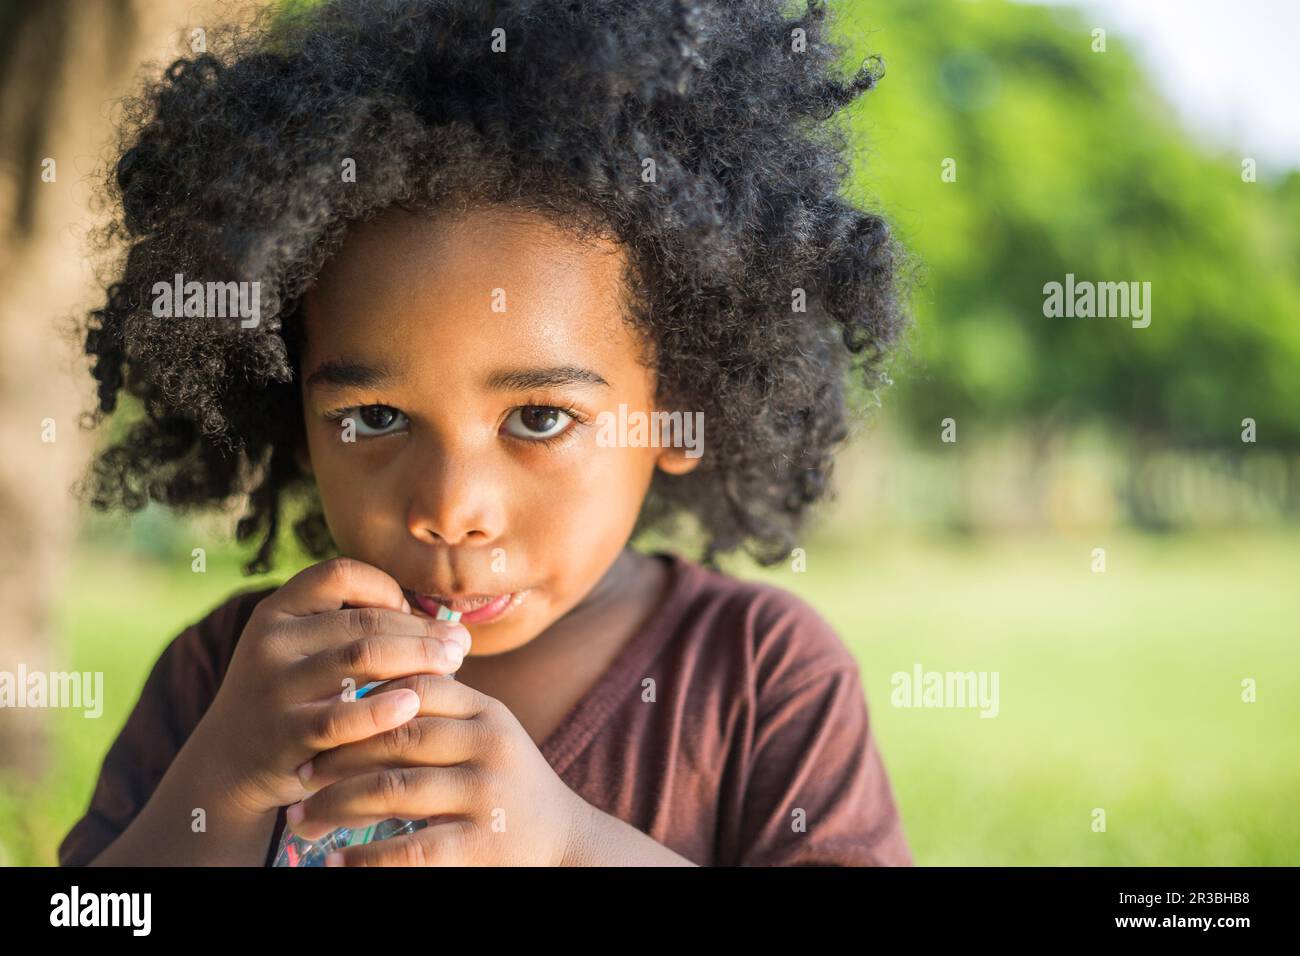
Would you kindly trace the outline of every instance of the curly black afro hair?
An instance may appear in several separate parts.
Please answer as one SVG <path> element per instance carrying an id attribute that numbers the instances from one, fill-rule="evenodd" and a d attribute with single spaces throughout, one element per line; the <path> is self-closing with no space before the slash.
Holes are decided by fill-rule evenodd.
<path id="1" fill-rule="evenodd" d="M 884 220 L 843 195 L 850 165 L 847 133 L 831 119 L 882 75 L 878 59 L 843 73 L 821 2 L 787 13 L 776 0 L 719 0 L 694 4 L 661 0 L 331 0 L 264 7 L 247 26 L 208 36 L 210 51 L 178 60 L 126 102 L 122 136 L 106 181 L 115 217 L 100 239 L 116 256 L 104 304 L 82 328 L 99 390 L 91 425 L 115 410 L 121 389 L 138 399 L 143 414 L 95 459 L 87 477 L 93 507 L 139 509 L 151 499 L 181 509 L 244 503 L 236 538 L 261 540 L 246 573 L 268 571 L 288 502 L 303 505 L 293 530 L 309 555 L 324 557 L 333 550 L 313 482 L 293 460 L 303 423 L 298 387 L 302 294 L 342 241 L 347 225 L 394 205 L 425 210 L 490 201 L 540 211 L 569 228 L 597 227 L 625 244 L 631 267 L 629 318 L 654 345 L 661 402 L 704 413 L 710 441 L 700 467 L 680 478 L 656 473 L 637 532 L 694 514 L 703 538 L 701 561 L 741 548 L 766 565 L 788 556 L 808 506 L 827 494 L 833 452 L 848 435 L 849 388 L 887 383 L 884 365 L 907 325 L 901 252 Z M 251 330 L 229 320 L 156 318 L 151 289 L 178 273 L 190 278 L 261 282 L 261 323 Z M 344 159 L 355 161 L 355 182 L 340 174 Z"/>

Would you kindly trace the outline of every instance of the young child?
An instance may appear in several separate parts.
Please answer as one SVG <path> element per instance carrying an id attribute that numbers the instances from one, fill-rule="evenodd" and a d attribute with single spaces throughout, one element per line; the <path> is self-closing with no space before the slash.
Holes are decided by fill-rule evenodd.
<path id="1" fill-rule="evenodd" d="M 430 821 L 417 833 L 346 848 L 331 865 L 892 865 L 912 862 L 868 714 L 856 660 L 820 614 L 789 592 L 723 575 L 716 556 L 743 548 L 768 565 L 789 555 L 808 507 L 825 495 L 833 454 L 847 434 L 846 387 L 879 385 L 882 363 L 906 325 L 894 243 L 881 219 L 844 199 L 847 139 L 828 119 L 877 80 L 874 64 L 841 78 L 820 3 L 791 20 L 774 0 L 687 6 L 662 0 L 483 2 L 342 0 L 284 6 L 177 64 L 133 102 L 111 185 L 121 210 L 112 234 L 128 251 L 86 333 L 103 417 L 126 389 L 146 413 L 97 459 L 91 475 L 95 507 L 214 506 L 247 495 L 237 538 L 261 537 L 248 571 L 267 571 L 287 504 L 305 509 L 293 529 L 316 563 L 277 588 L 239 592 L 170 642 L 104 762 L 89 809 L 60 845 L 61 864 L 270 864 L 287 827 L 307 839 L 392 818 Z M 637 553 L 628 542 L 688 517 L 704 543 L 699 563 L 668 552 Z M 364 697 L 347 692 L 389 679 Z"/>

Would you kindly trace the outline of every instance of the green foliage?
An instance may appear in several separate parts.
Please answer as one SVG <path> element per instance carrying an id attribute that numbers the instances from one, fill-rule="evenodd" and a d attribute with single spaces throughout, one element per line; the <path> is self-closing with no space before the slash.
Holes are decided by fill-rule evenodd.
<path id="1" fill-rule="evenodd" d="M 883 54 L 889 72 L 876 91 L 855 107 L 850 122 L 862 149 L 853 191 L 882 208 L 924 265 L 912 359 L 895 376 L 901 388 L 884 398 L 911 425 L 931 437 L 946 415 L 995 424 L 1098 422 L 1183 444 L 1238 447 L 1241 418 L 1257 419 L 1261 443 L 1300 447 L 1300 174 L 1242 182 L 1242 157 L 1212 154 L 1179 127 L 1117 35 L 1108 35 L 1106 52 L 1092 52 L 1092 24 L 1075 12 L 1001 3 L 927 0 L 853 5 L 840 24 L 854 55 Z M 1043 285 L 1069 273 L 1078 280 L 1151 282 L 1151 325 L 1134 329 L 1126 318 L 1045 318 Z M 956 182 L 941 181 L 941 162 L 956 159 Z"/>

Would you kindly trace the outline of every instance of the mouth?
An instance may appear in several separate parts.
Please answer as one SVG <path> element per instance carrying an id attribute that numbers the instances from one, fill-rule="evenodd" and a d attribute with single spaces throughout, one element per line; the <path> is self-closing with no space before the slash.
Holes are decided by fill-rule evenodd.
<path id="1" fill-rule="evenodd" d="M 519 605 L 529 593 L 529 589 L 492 595 L 470 594 L 454 597 L 434 595 L 423 595 L 404 589 L 414 611 L 421 611 L 428 616 L 437 618 L 439 609 L 443 608 L 460 613 L 460 622 L 464 624 L 485 623 L 499 619 Z"/>

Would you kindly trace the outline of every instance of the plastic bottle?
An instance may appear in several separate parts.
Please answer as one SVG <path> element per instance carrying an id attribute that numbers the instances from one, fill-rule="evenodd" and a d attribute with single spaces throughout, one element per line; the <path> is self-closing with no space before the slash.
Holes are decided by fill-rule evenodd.
<path id="1" fill-rule="evenodd" d="M 428 825 L 426 820 L 415 821 L 393 818 L 358 829 L 341 827 L 314 841 L 307 841 L 295 834 L 286 822 L 273 865 L 277 867 L 323 867 L 328 854 L 349 846 L 359 845 L 416 832 Z M 441 607 L 437 619 L 459 621 L 460 614 Z M 357 690 L 356 697 L 360 698 L 373 689 L 389 681 L 374 681 Z M 454 679 L 454 674 L 447 674 L 447 678 Z"/>

